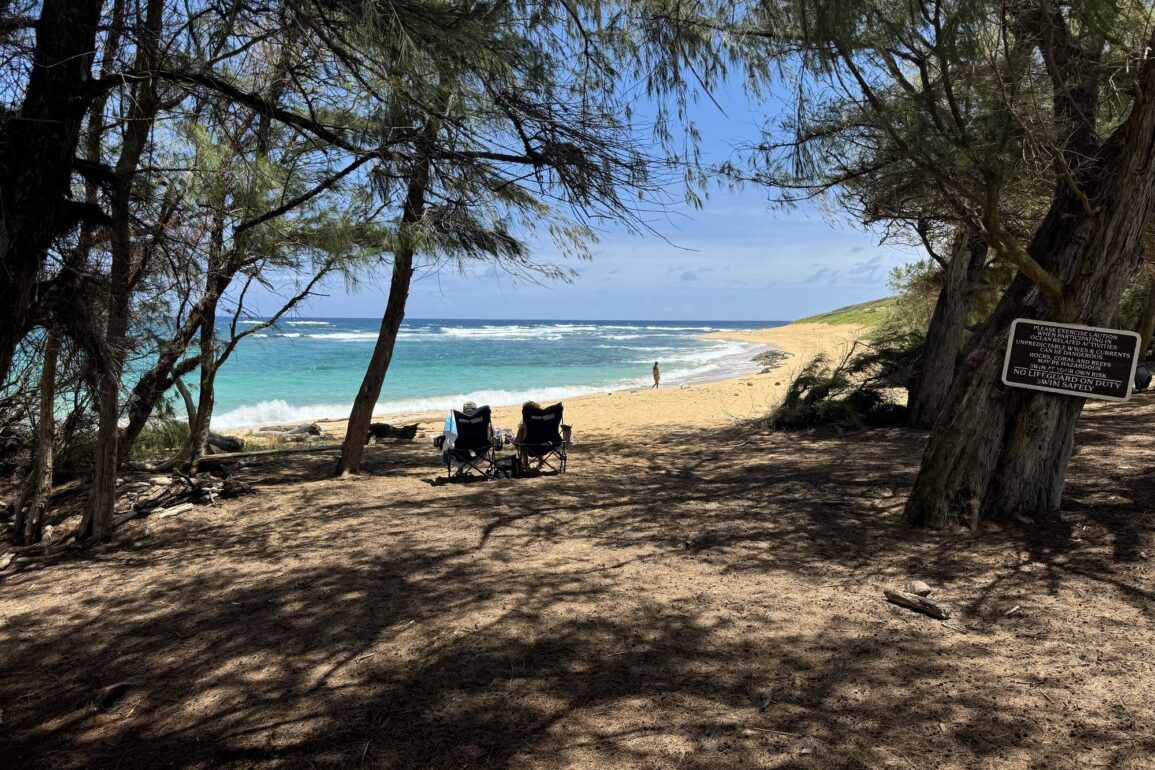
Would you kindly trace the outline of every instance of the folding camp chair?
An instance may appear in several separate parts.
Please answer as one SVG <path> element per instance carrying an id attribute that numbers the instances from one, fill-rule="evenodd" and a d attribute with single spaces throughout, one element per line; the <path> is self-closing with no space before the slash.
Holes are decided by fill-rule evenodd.
<path id="1" fill-rule="evenodd" d="M 452 448 L 444 452 L 444 458 L 450 478 L 461 478 L 477 473 L 484 477 L 492 476 L 496 460 L 495 449 L 491 439 L 491 411 L 489 406 L 481 406 L 469 415 L 453 409 L 453 415 L 456 426 L 456 438 Z"/>
<path id="2" fill-rule="evenodd" d="M 541 465 L 559 473 L 565 473 L 567 461 L 567 442 L 561 435 L 563 412 L 563 405 L 560 403 L 546 408 L 522 407 L 522 423 L 525 429 L 522 442 L 513 441 L 514 446 L 526 452 L 530 457 L 537 458 L 541 461 Z"/>

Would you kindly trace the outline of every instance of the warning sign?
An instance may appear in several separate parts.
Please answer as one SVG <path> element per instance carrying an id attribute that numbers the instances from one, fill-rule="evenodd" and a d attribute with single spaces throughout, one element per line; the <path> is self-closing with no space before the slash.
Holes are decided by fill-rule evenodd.
<path id="1" fill-rule="evenodd" d="M 1125 401 L 1130 395 L 1138 360 L 1139 335 L 1134 332 L 1023 319 L 1012 322 L 1001 381 L 1010 386 L 1113 401 Z"/>

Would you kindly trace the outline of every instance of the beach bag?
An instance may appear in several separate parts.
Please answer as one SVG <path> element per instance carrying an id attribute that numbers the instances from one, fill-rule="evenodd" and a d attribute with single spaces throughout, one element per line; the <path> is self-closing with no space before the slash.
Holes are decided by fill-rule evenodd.
<path id="1" fill-rule="evenodd" d="M 1135 386 L 1135 390 L 1139 391 L 1144 390 L 1149 387 L 1152 381 L 1152 375 L 1149 369 L 1145 365 L 1141 365 L 1136 368 Z"/>
<path id="2" fill-rule="evenodd" d="M 521 466 L 519 458 L 515 455 L 498 458 L 495 465 L 495 476 L 507 478 L 521 478 Z"/>

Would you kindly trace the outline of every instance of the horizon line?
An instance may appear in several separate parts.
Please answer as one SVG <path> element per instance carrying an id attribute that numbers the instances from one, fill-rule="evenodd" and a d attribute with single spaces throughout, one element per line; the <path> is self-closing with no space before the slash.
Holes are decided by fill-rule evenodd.
<path id="1" fill-rule="evenodd" d="M 677 318 L 576 318 L 508 317 L 496 318 L 440 316 L 442 317 L 407 317 L 402 321 L 529 321 L 602 323 L 611 322 L 642 323 L 646 322 L 659 323 L 792 323 L 798 319 L 739 319 L 697 318 L 693 319 Z M 282 320 L 306 319 L 380 320 L 381 316 L 357 316 L 323 315 L 309 316 L 301 315 L 289 317 L 285 315 Z M 259 320 L 268 320 L 268 317 L 253 315 L 245 318 Z M 223 316 L 217 315 L 217 319 L 231 320 L 234 316 Z"/>

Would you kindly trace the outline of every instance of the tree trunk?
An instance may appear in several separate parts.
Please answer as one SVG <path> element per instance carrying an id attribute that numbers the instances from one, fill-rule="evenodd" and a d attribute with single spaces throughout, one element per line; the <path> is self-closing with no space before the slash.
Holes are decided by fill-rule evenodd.
<path id="1" fill-rule="evenodd" d="M 359 473 L 369 427 L 385 376 L 388 370 L 400 326 L 403 320 L 410 285 L 413 273 L 413 255 L 411 250 L 405 249 L 395 254 L 389 297 L 376 344 L 364 378 L 353 404 L 341 453 L 335 472 L 336 476 L 346 476 Z"/>
<path id="2" fill-rule="evenodd" d="M 1141 335 L 1140 359 L 1143 359 L 1155 333 L 1155 266 L 1149 266 L 1150 273 L 1148 278 L 1147 295 L 1144 307 L 1136 326 L 1135 331 Z"/>
<path id="3" fill-rule="evenodd" d="M 4 308 L 5 320 L 0 326 L 0 382 L 6 381 L 18 343 L 33 326 L 38 278 L 48 249 L 57 235 L 74 227 L 83 209 L 69 200 L 71 173 L 88 102 L 84 92 L 90 73 L 102 0 L 43 0 L 36 28 L 36 42 L 24 100 L 19 114 L 6 121 L 0 134 L 0 276 L 0 308 Z"/>
<path id="4" fill-rule="evenodd" d="M 131 206 L 136 173 L 159 107 L 157 80 L 143 80 L 132 93 L 132 106 L 125 124 L 123 142 L 115 171 L 116 183 L 110 196 L 112 220 L 109 241 L 111 264 L 109 276 L 107 321 L 105 336 L 100 345 L 98 365 L 98 429 L 95 453 L 94 476 L 87 512 L 79 534 L 103 541 L 111 540 L 113 532 L 116 474 L 120 461 L 118 448 L 120 407 L 119 394 L 126 355 L 133 273 L 134 251 L 131 224 Z M 148 0 L 143 28 L 138 39 L 136 66 L 138 70 L 149 71 L 155 67 L 159 34 L 164 6 L 163 0 Z"/>
<path id="5" fill-rule="evenodd" d="M 958 360 L 965 338 L 966 324 L 972 292 L 985 267 L 988 248 L 981 235 L 969 230 L 959 230 L 952 249 L 951 257 L 945 268 L 945 280 L 929 325 L 920 362 L 909 386 L 908 400 L 910 424 L 915 427 L 930 428 L 944 409 L 947 397 L 954 382 Z"/>
<path id="6" fill-rule="evenodd" d="M 167 349 L 154 365 L 138 381 L 128 399 L 127 406 L 127 422 L 121 433 L 119 441 L 120 462 L 125 462 L 131 454 L 134 444 L 166 392 L 175 384 L 175 379 L 186 374 L 199 364 L 199 359 L 194 358 L 183 362 L 179 367 L 175 358 L 170 358 Z"/>
<path id="7" fill-rule="evenodd" d="M 1142 258 L 1142 237 L 1155 201 L 1155 63 L 1146 62 L 1130 117 L 1102 146 L 1083 179 L 1078 180 L 1085 201 L 1072 191 L 1059 194 L 1029 245 L 1031 255 L 1063 284 L 1065 294 L 1061 302 L 1049 301 L 1020 273 L 992 315 L 971 340 L 942 418 L 935 424 L 904 514 L 910 522 L 935 527 L 958 523 L 973 526 L 981 519 L 1019 515 L 1047 517 L 1059 508 L 1067 465 L 1074 446 L 1074 428 L 1085 399 L 1003 386 L 1000 375 L 1010 323 L 1018 317 L 1101 326 L 1109 322 L 1127 282 Z"/>
<path id="8" fill-rule="evenodd" d="M 119 465 L 118 441 L 119 399 L 128 316 L 127 266 L 114 256 L 109 297 L 108 318 L 97 377 L 98 385 L 96 402 L 98 415 L 98 423 L 93 482 L 89 497 L 88 510 L 81 526 L 80 535 L 102 541 L 110 541 L 112 534 L 112 522 L 115 499 L 116 472 Z"/>
<path id="9" fill-rule="evenodd" d="M 413 273 L 415 246 L 412 228 L 423 217 L 432 166 L 430 159 L 433 143 L 439 128 L 432 120 L 425 125 L 418 147 L 420 156 L 409 180 L 399 231 L 398 246 L 395 251 L 390 291 L 378 338 L 364 378 L 352 407 L 340 457 L 334 475 L 342 477 L 359 473 L 360 467 L 372 414 L 390 363 L 399 329 L 403 319 Z"/>
<path id="10" fill-rule="evenodd" d="M 233 273 L 224 275 L 210 268 L 209 274 L 206 278 L 205 294 L 190 311 L 184 323 L 161 349 L 155 362 L 138 380 L 127 402 L 127 422 L 121 434 L 121 462 L 127 460 L 135 441 L 165 394 L 174 383 L 174 378 L 182 376 L 192 370 L 194 361 L 183 362 L 183 366 L 178 364 L 196 336 L 199 329 L 206 323 L 214 323 L 220 297 Z"/>
<path id="11" fill-rule="evenodd" d="M 200 339 L 200 377 L 197 410 L 190 424 L 189 453 L 190 473 L 195 475 L 199 462 L 207 452 L 211 418 L 215 402 L 215 377 L 217 369 L 215 318 L 207 319 L 202 325 Z"/>
<path id="12" fill-rule="evenodd" d="M 52 491 L 55 431 L 55 382 L 60 339 L 57 331 L 51 328 L 46 335 L 43 363 L 39 389 L 40 404 L 33 469 L 28 479 L 18 504 L 15 525 L 15 535 L 20 545 L 31 545 L 42 540 L 44 517 Z"/>

